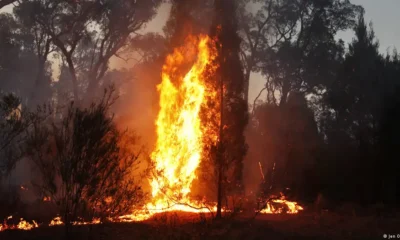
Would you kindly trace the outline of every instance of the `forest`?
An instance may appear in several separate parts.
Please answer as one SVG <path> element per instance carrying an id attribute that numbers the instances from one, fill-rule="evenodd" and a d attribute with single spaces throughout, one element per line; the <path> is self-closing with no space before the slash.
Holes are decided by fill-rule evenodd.
<path id="1" fill-rule="evenodd" d="M 400 56 L 394 47 L 383 54 L 372 22 L 367 21 L 364 7 L 347 0 L 26 0 L 0 0 L 0 239 L 36 239 L 123 239 L 135 236 L 140 239 L 373 239 L 398 235 L 400 192 L 400 162 L 396 150 L 400 143 L 400 78 Z M 351 32 L 353 40 L 346 42 L 338 37 L 345 31 Z M 262 88 L 255 89 L 255 76 L 262 76 Z M 160 14 L 167 16 L 164 22 L 159 19 Z"/>

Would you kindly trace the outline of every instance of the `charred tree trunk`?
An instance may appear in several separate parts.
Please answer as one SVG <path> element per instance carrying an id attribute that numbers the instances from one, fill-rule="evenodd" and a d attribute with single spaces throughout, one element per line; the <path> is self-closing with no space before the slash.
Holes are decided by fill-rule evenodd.
<path id="1" fill-rule="evenodd" d="M 45 67 L 48 56 L 50 52 L 51 40 L 52 39 L 47 39 L 45 43 L 44 48 L 45 49 L 41 50 L 41 43 L 39 42 L 35 43 L 37 44 L 37 52 L 38 58 L 37 56 L 38 62 L 38 71 L 36 75 L 35 84 L 34 88 L 32 88 L 30 104 L 33 106 L 39 103 L 39 100 L 37 99 L 38 95 L 42 95 L 37 93 L 38 89 L 40 91 L 43 86 L 44 88 L 46 84 L 45 81 Z"/>
<path id="2" fill-rule="evenodd" d="M 217 194 L 217 209 L 216 218 L 221 218 L 222 216 L 221 211 L 222 213 L 222 209 L 223 187 L 223 174 L 224 176 L 223 169 L 224 162 L 223 145 L 223 113 L 224 109 L 223 105 L 224 101 L 223 82 L 224 84 L 223 78 L 224 77 L 220 76 L 220 114 L 219 135 L 219 143 L 217 151 L 218 176 L 218 180 L 217 185 L 218 183 Z M 223 65 L 221 65 L 221 73 Z"/>
<path id="3" fill-rule="evenodd" d="M 217 219 L 221 217 L 223 198 L 227 195 L 232 194 L 242 186 L 242 163 L 246 148 L 244 136 L 244 130 L 247 123 L 247 104 L 244 99 L 246 90 L 244 75 L 239 55 L 240 49 L 240 39 L 237 32 L 236 13 L 236 1 L 230 0 L 217 0 L 214 2 L 215 12 L 215 18 L 213 26 L 213 30 L 218 41 L 217 47 L 218 51 L 218 57 L 217 61 L 219 66 L 216 85 L 220 94 L 220 107 L 219 140 L 216 159 L 217 195 L 218 199 L 217 206 Z"/>
<path id="4" fill-rule="evenodd" d="M 245 71 L 244 80 L 244 101 L 245 99 L 246 103 L 248 103 L 249 97 L 249 87 L 251 71 L 250 69 L 252 68 L 248 67 L 250 68 Z"/>

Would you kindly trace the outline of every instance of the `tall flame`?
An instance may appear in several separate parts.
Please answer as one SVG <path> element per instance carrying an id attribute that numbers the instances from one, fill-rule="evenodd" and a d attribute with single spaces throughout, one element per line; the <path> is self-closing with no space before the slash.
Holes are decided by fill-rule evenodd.
<path id="1" fill-rule="evenodd" d="M 202 124 L 200 117 L 200 111 L 202 106 L 210 99 L 216 97 L 216 92 L 207 86 L 205 79 L 209 73 L 210 67 L 216 55 L 215 49 L 209 44 L 212 40 L 206 36 L 201 36 L 198 42 L 196 38 L 190 37 L 184 46 L 175 50 L 173 54 L 169 55 L 163 68 L 162 77 L 162 81 L 158 88 L 160 95 L 160 111 L 156 122 L 158 139 L 157 140 L 155 149 L 151 156 L 155 165 L 156 173 L 154 177 L 151 181 L 152 194 L 156 207 L 169 207 L 165 204 L 172 201 L 179 201 L 188 202 L 187 197 L 191 190 L 191 184 L 196 177 L 195 172 L 199 165 L 202 157 L 204 145 L 203 136 L 206 130 Z M 178 69 L 183 63 L 187 63 L 188 59 L 198 57 L 189 71 L 180 79 L 177 73 Z M 193 49 L 193 46 L 197 43 L 197 49 Z M 210 71 L 216 70 L 215 66 Z"/>
<path id="2" fill-rule="evenodd" d="M 172 54 L 168 55 L 162 70 L 162 81 L 157 87 L 160 94 L 160 110 L 156 122 L 157 141 L 151 156 L 155 169 L 155 173 L 150 182 L 152 190 L 152 201 L 145 206 L 150 212 L 139 211 L 134 214 L 120 217 L 124 221 L 136 220 L 135 221 L 145 220 L 155 213 L 167 211 L 175 211 L 204 212 L 209 211 L 200 203 L 191 200 L 189 195 L 191 191 L 193 181 L 196 177 L 196 170 L 201 162 L 206 144 L 214 144 L 217 139 L 217 135 L 212 126 L 201 119 L 201 110 L 206 107 L 208 102 L 216 99 L 217 91 L 207 83 L 209 78 L 214 76 L 217 68 L 214 61 L 217 55 L 214 41 L 209 36 L 201 35 L 199 37 L 189 36 L 183 46 L 176 48 Z M 213 108 L 206 109 L 208 117 L 212 116 L 217 122 L 220 117 L 216 113 L 216 103 Z M 192 63 L 185 73 L 184 70 Z M 206 138 L 213 142 L 207 142 Z"/>

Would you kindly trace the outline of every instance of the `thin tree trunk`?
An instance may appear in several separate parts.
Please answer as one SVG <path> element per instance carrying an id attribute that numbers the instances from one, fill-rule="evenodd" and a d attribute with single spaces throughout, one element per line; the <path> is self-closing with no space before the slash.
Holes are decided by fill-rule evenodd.
<path id="1" fill-rule="evenodd" d="M 75 102 L 79 102 L 78 79 L 77 81 L 76 71 L 73 63 L 71 58 L 70 57 L 66 57 L 66 60 L 68 64 L 69 71 L 70 73 L 73 86 L 73 88 L 74 98 Z"/>
<path id="2" fill-rule="evenodd" d="M 250 78 L 251 72 L 250 70 L 246 70 L 244 78 L 244 101 L 245 99 L 246 103 L 248 103 L 249 97 L 249 90 Z M 251 69 L 250 67 L 249 69 Z"/>
<path id="3" fill-rule="evenodd" d="M 44 75 L 44 70 L 45 60 L 43 60 L 39 58 L 38 69 L 38 71 L 36 75 L 35 84 L 34 88 L 32 88 L 31 93 L 31 98 L 29 101 L 29 105 L 33 106 L 38 103 L 37 99 L 36 99 L 38 95 L 37 92 L 42 84 L 43 79 Z"/>
<path id="4" fill-rule="evenodd" d="M 218 176 L 218 180 L 217 199 L 217 209 L 216 218 L 221 218 L 222 216 L 221 211 L 222 213 L 222 194 L 223 188 L 222 184 L 223 178 L 223 143 L 222 145 L 223 139 L 223 93 L 223 86 L 222 67 L 222 63 L 221 65 L 220 87 L 220 115 L 219 136 L 219 143 L 217 151 Z"/>
<path id="5" fill-rule="evenodd" d="M 8 5 L 17 1 L 18 0 L 0 0 L 0 9 Z"/>

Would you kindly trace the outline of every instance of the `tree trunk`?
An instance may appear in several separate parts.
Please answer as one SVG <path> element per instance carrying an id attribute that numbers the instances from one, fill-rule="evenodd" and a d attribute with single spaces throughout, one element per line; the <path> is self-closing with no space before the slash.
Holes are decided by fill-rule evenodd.
<path id="1" fill-rule="evenodd" d="M 89 82 L 88 87 L 86 90 L 85 95 L 83 98 L 83 101 L 85 105 L 90 105 L 92 100 L 96 97 L 98 92 L 97 93 L 99 87 L 99 83 L 98 82 L 95 74 L 91 74 L 89 78 Z"/>
<path id="2" fill-rule="evenodd" d="M 285 81 L 282 84 L 282 89 L 280 102 L 279 106 L 282 107 L 286 104 L 290 89 L 290 87 L 287 81 L 286 80 L 282 80 Z"/>
<path id="3" fill-rule="evenodd" d="M 38 96 L 37 91 L 40 90 L 40 86 L 41 86 L 43 82 L 44 73 L 44 69 L 45 61 L 47 61 L 40 58 L 39 57 L 38 67 L 38 71 L 36 75 L 35 84 L 31 91 L 31 99 L 30 99 L 28 104 L 33 107 L 35 105 L 38 103 L 37 96 Z"/>
<path id="4" fill-rule="evenodd" d="M 0 0 L 0 9 L 12 3 L 18 1 L 16 0 Z"/>
<path id="5" fill-rule="evenodd" d="M 216 218 L 221 218 L 222 216 L 221 212 L 222 210 L 222 194 L 223 188 L 222 184 L 223 178 L 223 165 L 224 161 L 223 156 L 223 120 L 224 104 L 223 106 L 224 100 L 223 102 L 224 98 L 223 83 L 224 85 L 222 73 L 223 73 L 223 63 L 221 63 L 220 72 L 221 73 L 220 78 L 220 114 L 219 135 L 219 143 L 217 151 L 218 176 L 218 180 L 217 199 L 217 211 Z"/>
<path id="6" fill-rule="evenodd" d="M 73 86 L 73 90 L 74 98 L 75 102 L 79 102 L 79 99 L 78 82 L 76 74 L 76 71 L 73 63 L 71 57 L 66 57 L 66 60 L 68 64 L 69 71 L 70 73 Z"/>
<path id="7" fill-rule="evenodd" d="M 244 78 L 244 99 L 246 102 L 247 104 L 249 101 L 249 87 L 251 71 L 250 70 L 246 70 Z M 251 69 L 250 66 L 249 69 Z"/>
<path id="8" fill-rule="evenodd" d="M 217 209 L 216 218 L 218 219 L 222 218 L 222 201 L 223 193 L 222 195 L 223 188 L 222 184 L 223 176 L 223 169 L 222 162 L 223 158 L 222 149 L 220 149 L 222 144 L 220 144 L 217 155 L 217 161 L 219 162 L 218 175 L 218 180 L 217 199 Z"/>

